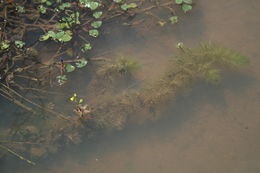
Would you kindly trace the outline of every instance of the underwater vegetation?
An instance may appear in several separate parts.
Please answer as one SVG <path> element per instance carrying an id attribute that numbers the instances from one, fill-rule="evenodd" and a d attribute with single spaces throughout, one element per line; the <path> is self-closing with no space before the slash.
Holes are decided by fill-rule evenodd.
<path id="1" fill-rule="evenodd" d="M 10 146 L 16 151 L 20 153 L 24 153 L 31 159 L 46 157 L 50 153 L 54 153 L 66 146 L 75 145 L 79 144 L 82 140 L 90 137 L 95 136 L 96 132 L 104 130 L 118 130 L 123 129 L 126 123 L 158 119 L 161 111 L 175 98 L 177 94 L 187 88 L 191 88 L 192 84 L 201 80 L 205 80 L 213 84 L 219 83 L 221 79 L 221 73 L 227 72 L 231 70 L 235 70 L 249 63 L 247 58 L 234 51 L 217 44 L 207 43 L 209 44 L 202 44 L 195 48 L 189 48 L 183 45 L 179 47 L 179 53 L 172 59 L 163 76 L 153 83 L 133 89 L 125 89 L 116 94 L 112 92 L 108 94 L 93 98 L 86 104 L 82 98 L 75 93 L 70 99 L 76 106 L 74 110 L 77 116 L 63 118 L 58 116 L 49 118 L 45 120 L 36 117 L 35 121 L 39 124 L 45 121 L 52 122 L 39 129 L 31 125 L 21 125 L 7 133 L 1 134 L 2 138 L 11 138 L 15 141 L 24 141 L 22 142 L 10 142 Z M 133 75 L 133 72 L 138 69 L 139 65 L 136 61 L 125 57 L 121 57 L 113 62 L 107 62 L 97 71 L 96 82 L 106 80 L 110 80 L 115 76 L 127 77 Z M 35 163 L 18 154 L 9 148 L 5 148 L 4 142 L 0 140 L 1 148 L 21 159 L 33 164 Z M 114 78 L 114 80 L 122 80 L 122 78 Z M 97 95 L 101 91 L 97 90 Z M 117 83 L 109 83 L 112 85 Z"/>
<path id="2" fill-rule="evenodd" d="M 178 92 L 189 87 L 195 82 L 201 80 L 205 80 L 213 84 L 219 83 L 221 78 L 221 72 L 237 69 L 240 67 L 249 63 L 247 58 L 234 51 L 216 44 L 210 44 L 202 44 L 196 48 L 190 48 L 184 47 L 180 48 L 180 52 L 173 60 L 164 75 L 159 80 L 148 86 L 141 87 L 140 89 L 128 90 L 123 91 L 121 94 L 103 99 L 95 105 L 92 105 L 93 109 L 93 118 L 98 125 L 104 128 L 109 128 L 122 129 L 129 118 L 130 120 L 132 116 L 143 114 L 147 115 L 147 119 L 156 119 L 159 114 L 157 112 L 166 104 L 171 100 L 173 100 Z"/>
<path id="3" fill-rule="evenodd" d="M 151 0 L 136 1 L 132 0 L 109 0 L 105 1 L 95 0 L 78 0 L 74 1 L 62 0 L 12 0 L 0 1 L 0 96 L 19 106 L 24 109 L 15 121 L 8 127 L 0 130 L 0 158 L 8 157 L 10 154 L 30 164 L 35 165 L 33 161 L 59 151 L 63 148 L 79 144 L 83 140 L 87 140 L 101 131 L 123 129 L 127 123 L 158 119 L 161 111 L 175 99 L 176 95 L 186 89 L 191 88 L 194 83 L 204 80 L 212 84 L 217 84 L 221 82 L 221 74 L 230 70 L 235 70 L 249 63 L 247 58 L 234 51 L 217 44 L 208 43 L 202 44 L 196 48 L 189 48 L 182 44 L 178 43 L 179 54 L 173 57 L 164 74 L 154 83 L 142 85 L 134 88 L 128 86 L 135 80 L 135 73 L 140 67 L 139 61 L 123 56 L 113 60 L 106 60 L 98 69 L 91 80 L 86 92 L 91 92 L 92 97 L 87 97 L 83 94 L 77 94 L 61 93 L 68 101 L 68 105 L 62 105 L 61 109 L 70 108 L 72 115 L 64 115 L 56 111 L 53 102 L 43 106 L 38 99 L 30 99 L 23 95 L 28 92 L 30 96 L 36 96 L 47 100 L 56 96 L 61 94 L 50 89 L 64 87 L 73 79 L 69 73 L 82 70 L 82 68 L 88 66 L 90 61 L 94 62 L 95 57 L 90 57 L 89 54 L 95 46 L 94 42 L 97 37 L 102 36 L 102 28 L 107 22 L 120 17 L 124 20 L 123 25 L 130 26 L 139 24 L 146 25 L 145 21 L 135 20 L 136 15 L 141 14 L 152 16 L 153 24 L 163 27 L 167 24 L 177 24 L 180 20 L 176 9 L 180 8 L 182 13 L 188 13 L 193 7 L 193 0 L 167 0 L 163 1 Z M 156 15 L 155 9 L 164 9 L 166 19 Z M 49 54 L 45 57 L 41 55 L 46 48 Z"/>
<path id="4" fill-rule="evenodd" d="M 121 57 L 117 59 L 116 58 L 115 62 L 111 63 L 106 63 L 97 73 L 98 76 L 108 78 L 113 78 L 113 76 L 118 75 L 132 75 L 132 72 L 140 67 L 137 61 L 132 59 L 128 57 Z"/>
<path id="5" fill-rule="evenodd" d="M 250 62 L 247 58 L 234 51 L 217 44 L 208 43 L 202 44 L 195 48 L 188 48 L 182 44 L 178 44 L 179 52 L 169 63 L 166 71 L 163 76 L 153 83 L 133 89 L 124 89 L 116 94 L 112 92 L 105 95 L 99 95 L 102 87 L 106 87 L 107 81 L 112 87 L 118 84 L 117 81 L 128 80 L 140 66 L 137 61 L 130 58 L 124 57 L 119 58 L 114 61 L 108 61 L 103 64 L 97 72 L 96 76 L 93 80 L 95 84 L 101 87 L 95 91 L 98 97 L 92 99 L 86 104 L 82 98 L 75 93 L 69 100 L 75 104 L 75 112 L 77 116 L 66 117 L 46 108 L 52 114 L 57 116 L 41 119 L 38 115 L 33 118 L 38 124 L 45 123 L 46 126 L 39 128 L 33 125 L 28 124 L 16 126 L 12 129 L 5 131 L 1 134 L 1 138 L 6 139 L 12 138 L 15 142 L 9 141 L 11 146 L 14 151 L 4 145 L 6 142 L 0 141 L 1 148 L 30 164 L 35 163 L 14 152 L 25 153 L 31 159 L 45 157 L 50 153 L 54 153 L 66 146 L 79 144 L 84 138 L 93 136 L 97 131 L 104 130 L 123 129 L 126 123 L 158 119 L 161 111 L 181 92 L 187 88 L 191 88 L 192 84 L 201 80 L 214 84 L 218 84 L 221 80 L 221 74 L 232 70 L 236 70 Z M 0 90 L 8 90 L 8 87 L 1 87 Z M 142 118 L 138 115 L 146 115 Z M 44 122 L 48 120 L 48 125 Z M 14 94 L 18 95 L 14 90 Z"/>

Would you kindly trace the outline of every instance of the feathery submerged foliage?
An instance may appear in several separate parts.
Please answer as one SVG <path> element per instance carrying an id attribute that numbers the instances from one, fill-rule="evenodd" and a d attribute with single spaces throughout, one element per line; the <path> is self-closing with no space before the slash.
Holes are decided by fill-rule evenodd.
<path id="1" fill-rule="evenodd" d="M 169 101 L 173 100 L 178 92 L 179 91 L 191 86 L 191 84 L 199 79 L 202 79 L 214 84 L 218 83 L 220 80 L 220 72 L 223 71 L 240 67 L 249 63 L 248 59 L 236 52 L 216 44 L 202 44 L 197 48 L 192 49 L 185 47 L 180 48 L 180 54 L 178 54 L 174 62 L 168 67 L 169 69 L 160 79 L 151 85 L 137 90 L 127 90 L 115 97 L 114 95 L 109 99 L 102 100 L 102 103 L 98 103 L 98 105 L 94 105 L 95 109 L 94 116 L 96 123 L 105 128 L 109 128 L 122 129 L 125 123 L 134 116 L 142 114 L 147 115 L 146 119 L 157 119 L 160 111 Z"/>

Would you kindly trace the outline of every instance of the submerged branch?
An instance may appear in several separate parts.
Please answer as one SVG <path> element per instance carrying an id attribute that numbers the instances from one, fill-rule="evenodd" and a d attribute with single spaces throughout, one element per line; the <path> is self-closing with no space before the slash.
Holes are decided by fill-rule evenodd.
<path id="1" fill-rule="evenodd" d="M 0 148 L 2 148 L 2 149 L 7 151 L 18 158 L 22 160 L 27 162 L 27 163 L 32 165 L 36 165 L 36 163 L 28 159 L 27 159 L 21 155 L 17 153 L 9 148 L 5 147 L 5 146 L 0 144 Z"/>

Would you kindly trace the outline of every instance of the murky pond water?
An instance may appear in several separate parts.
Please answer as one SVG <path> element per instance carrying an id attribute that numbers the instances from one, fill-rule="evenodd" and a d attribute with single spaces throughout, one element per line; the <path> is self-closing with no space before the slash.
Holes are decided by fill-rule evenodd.
<path id="1" fill-rule="evenodd" d="M 142 173 L 146 172 L 155 173 L 159 172 L 202 173 L 256 173 L 260 172 L 260 140 L 259 136 L 260 130 L 260 52 L 259 48 L 260 42 L 260 0 L 215 0 L 198 0 L 193 11 L 182 20 L 178 25 L 154 30 L 152 37 L 144 34 L 138 34 L 130 29 L 128 37 L 117 35 L 120 39 L 115 40 L 115 36 L 109 35 L 104 38 L 104 46 L 109 43 L 111 50 L 115 54 L 127 54 L 141 60 L 143 67 L 139 77 L 145 80 L 152 80 L 158 76 L 166 65 L 176 43 L 181 41 L 188 45 L 194 45 L 199 42 L 206 41 L 216 41 L 241 52 L 250 58 L 251 62 L 250 67 L 244 69 L 243 73 L 226 75 L 219 86 L 212 86 L 205 84 L 199 84 L 187 95 L 180 97 L 165 114 L 161 120 L 140 125 L 128 127 L 124 130 L 96 138 L 92 141 L 81 145 L 73 150 L 65 151 L 54 157 L 50 157 L 44 162 L 33 167 L 24 167 L 18 164 L 10 166 L 2 164 L 3 168 L 1 172 L 6 173 L 10 172 L 15 173 L 97 173 L 105 172 L 112 173 Z"/>

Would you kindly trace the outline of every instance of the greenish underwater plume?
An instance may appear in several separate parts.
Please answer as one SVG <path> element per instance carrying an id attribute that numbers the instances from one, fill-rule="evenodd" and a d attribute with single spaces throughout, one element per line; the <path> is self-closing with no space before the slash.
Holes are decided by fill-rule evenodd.
<path id="1" fill-rule="evenodd" d="M 146 120 L 155 120 L 160 118 L 161 112 L 176 98 L 177 94 L 188 88 L 191 88 L 194 83 L 203 80 L 216 84 L 220 82 L 221 73 L 236 69 L 249 63 L 248 59 L 234 51 L 215 44 L 201 44 L 199 47 L 191 49 L 183 46 L 179 47 L 179 54 L 173 58 L 164 74 L 155 82 L 133 89 L 129 89 L 127 85 L 122 85 L 124 90 L 118 90 L 120 82 L 130 79 L 134 76 L 134 71 L 139 67 L 137 61 L 127 58 L 123 58 L 117 59 L 114 63 L 108 62 L 97 72 L 96 79 L 93 79 L 94 83 L 90 86 L 99 88 L 96 90 L 91 89 L 87 92 L 93 92 L 94 97 L 85 105 L 81 104 L 80 99 L 76 101 L 76 94 L 70 99 L 77 104 L 76 112 L 80 116 L 64 116 L 58 115 L 45 120 L 37 116 L 34 116 L 35 125 L 30 122 L 22 125 L 18 125 L 14 124 L 12 128 L 1 131 L 0 136 L 4 139 L 11 139 L 19 142 L 7 141 L 11 143 L 9 148 L 5 145 L 4 141 L 0 141 L 1 147 L 4 151 L 3 156 L 8 152 L 15 156 L 31 164 L 35 163 L 16 153 L 27 153 L 28 158 L 43 158 L 51 153 L 55 153 L 65 147 L 79 144 L 83 139 L 87 139 L 97 134 L 102 131 L 117 129 L 121 129 L 128 123 L 142 122 Z M 101 92 L 104 88 L 113 87 L 116 86 L 116 91 L 110 90 L 104 94 Z M 13 131 L 17 134 L 14 137 L 9 133 Z M 40 124 L 45 121 L 44 127 Z M 48 113 L 52 113 L 51 109 Z"/>
<path id="2" fill-rule="evenodd" d="M 174 99 L 179 91 L 191 86 L 192 83 L 199 80 L 205 80 L 211 83 L 216 84 L 220 82 L 221 74 L 222 71 L 227 71 L 232 69 L 236 69 L 249 63 L 249 60 L 245 57 L 234 51 L 220 45 L 208 43 L 210 44 L 201 44 L 199 47 L 195 48 L 180 47 L 180 52 L 169 65 L 168 69 L 160 79 L 149 86 L 145 86 L 140 89 L 134 90 L 127 90 L 120 94 L 119 95 L 104 99 L 99 102 L 95 105 L 93 105 L 93 117 L 96 123 L 102 127 L 109 128 L 121 129 L 127 121 L 133 117 L 139 117 L 135 115 L 146 115 L 146 119 L 156 119 L 160 110 L 165 104 Z"/>

